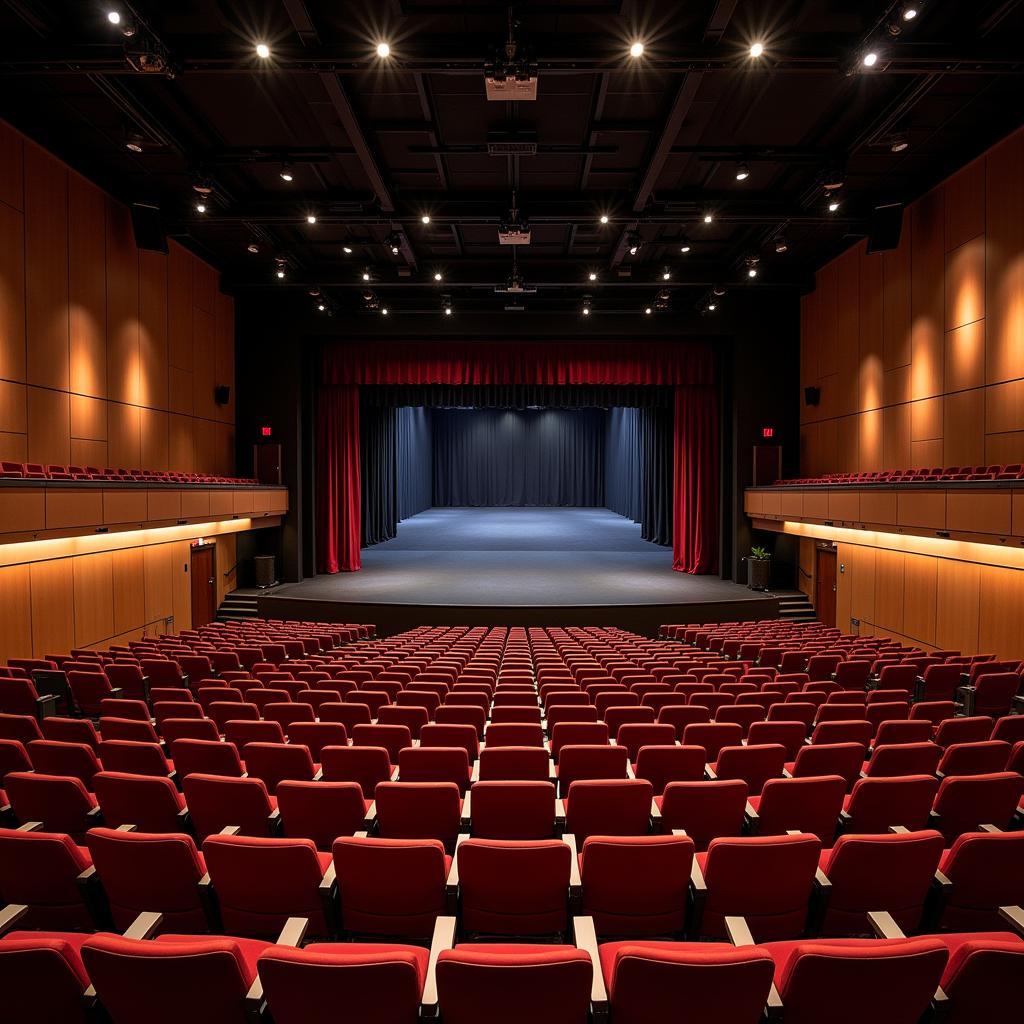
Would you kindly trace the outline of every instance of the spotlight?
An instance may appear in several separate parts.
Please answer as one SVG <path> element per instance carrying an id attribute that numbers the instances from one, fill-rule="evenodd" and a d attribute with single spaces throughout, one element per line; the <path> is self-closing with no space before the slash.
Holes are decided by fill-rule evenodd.
<path id="1" fill-rule="evenodd" d="M 670 280 L 671 276 L 671 272 L 667 269 L 662 273 L 662 280 L 666 281 Z"/>
<path id="2" fill-rule="evenodd" d="M 389 312 L 389 311 L 387 307 L 382 307 L 381 309 L 381 313 L 383 316 L 387 316 Z"/>
<path id="3" fill-rule="evenodd" d="M 385 58 L 389 57 L 391 51 L 390 46 L 387 42 L 382 41 L 377 44 L 376 49 L 377 56 L 381 58 Z"/>
<path id="4" fill-rule="evenodd" d="M 125 144 L 128 150 L 135 153 L 142 153 L 144 148 L 144 139 L 142 135 L 138 133 L 132 133 L 127 136 Z"/>
<path id="5" fill-rule="evenodd" d="M 191 189 L 200 195 L 205 196 L 211 195 L 214 190 L 213 181 L 208 177 L 200 175 L 193 177 Z"/>
<path id="6" fill-rule="evenodd" d="M 901 132 L 892 135 L 890 139 L 890 151 L 893 153 L 899 153 L 905 151 L 909 146 L 909 139 L 907 133 Z"/>
<path id="7" fill-rule="evenodd" d="M 749 278 L 753 279 L 757 277 L 758 271 L 756 267 L 749 267 L 747 273 Z"/>
<path id="8" fill-rule="evenodd" d="M 713 312 L 717 308 L 715 303 L 713 302 L 712 302 L 708 304 L 707 309 L 709 312 Z"/>
<path id="9" fill-rule="evenodd" d="M 862 55 L 861 62 L 865 67 L 872 68 L 877 64 L 879 54 L 874 50 L 869 50 Z"/>
<path id="10" fill-rule="evenodd" d="M 775 252 L 781 254 L 788 251 L 788 243 L 785 237 L 780 235 L 775 238 L 774 246 Z"/>
<path id="11" fill-rule="evenodd" d="M 362 276 L 362 280 L 365 282 L 369 282 L 370 280 L 370 276 L 369 272 L 363 272 Z"/>
<path id="12" fill-rule="evenodd" d="M 197 213 L 201 214 L 205 214 L 207 211 L 207 207 L 205 203 L 201 202 L 197 202 L 195 205 L 195 209 Z"/>
<path id="13" fill-rule="evenodd" d="M 756 41 L 750 46 L 749 53 L 752 58 L 758 58 L 762 56 L 764 52 L 764 47 L 763 43 L 759 41 Z"/>
<path id="14" fill-rule="evenodd" d="M 588 278 L 591 282 L 595 282 L 597 279 L 597 273 L 593 271 L 589 273 Z"/>
<path id="15" fill-rule="evenodd" d="M 421 223 L 425 225 L 429 224 L 431 220 L 429 214 L 425 214 L 421 216 Z"/>
<path id="16" fill-rule="evenodd" d="M 628 248 L 629 255 L 634 256 L 639 252 L 643 244 L 639 236 L 636 232 L 630 232 L 626 237 L 626 244 Z"/>
<path id="17" fill-rule="evenodd" d="M 313 214 L 309 214 L 306 218 L 307 223 L 312 225 L 316 223 L 318 218 Z"/>
<path id="18" fill-rule="evenodd" d="M 256 45 L 255 49 L 256 55 L 260 58 L 265 60 L 270 58 L 271 52 L 269 45 L 263 42 L 261 42 Z"/>
<path id="19" fill-rule="evenodd" d="M 284 163 L 279 171 L 279 175 L 282 180 L 289 183 L 293 181 L 292 165 L 289 163 Z"/>
<path id="20" fill-rule="evenodd" d="M 449 304 L 444 307 L 444 315 L 448 316 L 452 315 L 452 308 Z"/>
<path id="21" fill-rule="evenodd" d="M 840 203 L 838 199 L 829 192 L 825 192 L 825 197 L 828 210 L 833 213 L 839 209 Z"/>
<path id="22" fill-rule="evenodd" d="M 746 163 L 740 163 L 737 167 L 735 175 L 735 179 L 738 181 L 743 181 L 750 177 L 750 170 Z"/>
<path id="23" fill-rule="evenodd" d="M 644 309 L 645 315 L 651 315 L 653 311 L 651 306 L 649 306 Z"/>
<path id="24" fill-rule="evenodd" d="M 317 304 L 317 309 L 321 312 L 325 311 L 326 309 L 326 305 L 322 302 L 321 302 Z"/>
<path id="25" fill-rule="evenodd" d="M 342 247 L 343 253 L 347 255 L 351 255 L 353 251 L 351 247 L 346 245 Z"/>
<path id="26" fill-rule="evenodd" d="M 721 297 L 725 295 L 725 288 L 720 285 L 715 285 L 712 289 L 712 294 L 717 297 Z"/>
<path id="27" fill-rule="evenodd" d="M 711 212 L 706 212 L 703 217 L 703 222 L 706 224 L 710 224 L 713 220 L 713 216 Z"/>
<path id="28" fill-rule="evenodd" d="M 254 254 L 258 254 L 260 251 L 259 245 L 256 243 L 250 243 L 247 247 L 247 252 Z"/>
<path id="29" fill-rule="evenodd" d="M 442 272 L 438 271 L 434 273 L 434 280 L 439 283 L 443 277 Z"/>
<path id="30" fill-rule="evenodd" d="M 276 276 L 279 280 L 285 278 L 286 274 L 285 270 L 283 268 L 279 268 L 276 272 Z"/>
<path id="31" fill-rule="evenodd" d="M 107 18 L 108 22 L 114 25 L 119 25 L 121 21 L 121 15 L 119 11 L 115 10 L 109 10 L 107 13 Z"/>
<path id="32" fill-rule="evenodd" d="M 640 247 L 639 244 L 635 244 L 630 247 L 629 251 L 630 255 L 635 256 L 638 252 Z"/>
<path id="33" fill-rule="evenodd" d="M 591 315 L 590 314 L 590 307 L 585 305 L 582 309 L 582 315 L 587 316 Z"/>
<path id="34" fill-rule="evenodd" d="M 397 232 L 393 232 L 386 237 L 386 244 L 393 255 L 400 255 L 402 243 L 403 240 L 401 235 Z"/>
<path id="35" fill-rule="evenodd" d="M 916 3 L 905 3 L 901 9 L 900 15 L 903 21 L 907 22 L 914 21 L 920 12 L 920 4 Z"/>
<path id="36" fill-rule="evenodd" d="M 684 254 L 691 252 L 691 246 L 687 239 L 683 239 L 680 246 L 680 252 Z"/>
<path id="37" fill-rule="evenodd" d="M 845 182 L 845 174 L 838 168 L 829 168 L 823 176 L 822 181 L 822 187 L 828 191 L 835 191 L 842 188 Z"/>
<path id="38" fill-rule="evenodd" d="M 599 219 L 600 219 L 600 223 L 604 225 L 609 223 L 609 218 L 607 214 L 602 214 Z"/>
<path id="39" fill-rule="evenodd" d="M 629 52 L 631 57 L 638 58 L 642 56 L 644 52 L 644 44 L 640 41 L 636 41 L 631 44 Z"/>

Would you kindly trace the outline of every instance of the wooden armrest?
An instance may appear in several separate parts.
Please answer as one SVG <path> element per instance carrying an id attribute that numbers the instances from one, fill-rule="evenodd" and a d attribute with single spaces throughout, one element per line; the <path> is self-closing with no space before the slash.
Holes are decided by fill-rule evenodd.
<path id="1" fill-rule="evenodd" d="M 92 808 L 85 814 L 90 828 L 102 825 L 102 812 L 101 807 L 97 806 Z"/>
<path id="2" fill-rule="evenodd" d="M 356 838 L 365 839 L 369 838 L 368 831 L 362 830 L 354 833 L 353 837 Z"/>
<path id="3" fill-rule="evenodd" d="M 389 781 L 398 781 L 399 777 L 399 766 L 394 766 L 389 777 Z"/>
<path id="4" fill-rule="evenodd" d="M 280 835 L 282 828 L 280 808 L 274 808 L 268 817 L 268 824 L 271 835 Z"/>
<path id="5" fill-rule="evenodd" d="M 999 915 L 1004 920 L 1019 934 L 1024 938 L 1024 908 L 1017 906 L 1005 906 L 999 908 Z"/>
<path id="6" fill-rule="evenodd" d="M 16 831 L 25 832 L 38 832 L 43 831 L 43 822 L 37 821 L 29 821 L 18 827 Z"/>
<path id="7" fill-rule="evenodd" d="M 678 837 L 686 837 L 687 833 L 685 829 L 675 829 L 671 830 L 671 835 Z"/>
<path id="8" fill-rule="evenodd" d="M 135 919 L 129 927 L 123 934 L 125 938 L 141 940 L 147 940 L 152 938 L 163 922 L 163 914 L 155 912 L 142 912 Z"/>
<path id="9" fill-rule="evenodd" d="M 364 827 L 367 834 L 376 827 L 377 821 L 377 813 L 375 800 L 371 803 L 364 816 Z"/>
<path id="10" fill-rule="evenodd" d="M 636 776 L 632 765 L 627 761 L 626 768 L 626 778 L 631 780 L 635 780 Z"/>
<path id="11" fill-rule="evenodd" d="M 573 917 L 573 923 L 576 947 L 587 953 L 591 959 L 593 969 L 591 995 L 591 1001 L 592 1009 L 595 1015 L 605 1015 L 607 1011 L 607 1005 L 608 999 L 601 967 L 596 931 L 592 917 Z"/>
<path id="12" fill-rule="evenodd" d="M 436 919 L 429 956 L 426 979 L 421 1000 L 421 1012 L 424 1017 L 437 1017 L 437 1003 L 436 966 L 438 957 L 443 950 L 454 948 L 455 942 L 456 920 L 455 916 L 440 916 Z"/>
<path id="13" fill-rule="evenodd" d="M 909 830 L 905 826 L 899 825 L 889 825 L 888 828 L 888 832 L 894 834 L 909 834 Z"/>
<path id="14" fill-rule="evenodd" d="M 822 869 L 818 868 L 815 873 L 814 884 L 822 893 L 829 894 L 832 888 L 832 883 Z"/>
<path id="15" fill-rule="evenodd" d="M 571 855 L 570 880 L 570 893 L 573 895 L 580 893 L 582 889 L 582 883 L 579 868 L 578 852 L 574 835 L 569 834 L 562 837 L 562 841 L 569 847 Z"/>
<path id="16" fill-rule="evenodd" d="M 328 867 L 325 872 L 318 887 L 321 893 L 331 890 L 336 883 L 336 869 L 333 861 Z"/>
<path id="17" fill-rule="evenodd" d="M 650 810 L 650 816 L 652 827 L 652 831 L 659 834 L 663 831 L 663 815 L 655 800 L 652 798 Z"/>
<path id="18" fill-rule="evenodd" d="M 790 771 L 784 768 L 782 772 L 782 778 L 788 779 L 792 779 L 793 777 Z"/>
<path id="19" fill-rule="evenodd" d="M 566 815 L 565 801 L 564 798 L 557 798 L 555 801 L 555 817 L 556 825 L 560 825 L 564 827 Z"/>
<path id="20" fill-rule="evenodd" d="M 706 896 L 707 892 L 707 886 L 699 864 L 695 858 L 692 862 L 691 869 L 690 884 L 696 894 Z"/>
<path id="21" fill-rule="evenodd" d="M 460 844 L 471 837 L 466 833 L 460 833 L 456 839 L 455 854 L 452 858 L 451 865 L 446 881 L 445 886 L 446 896 L 450 899 L 457 896 L 459 884 L 458 859 L 458 848 Z"/>
<path id="22" fill-rule="evenodd" d="M 122 832 L 127 832 L 129 833 L 137 831 L 137 826 L 134 824 L 125 824 L 119 825 L 115 831 Z"/>
<path id="23" fill-rule="evenodd" d="M 732 945 L 738 947 L 756 945 L 746 920 L 741 916 L 726 916 L 724 922 L 728 938 Z"/>
<path id="24" fill-rule="evenodd" d="M 238 836 L 241 831 L 241 826 L 235 825 L 224 826 L 220 831 L 218 835 L 225 836 Z"/>
<path id="25" fill-rule="evenodd" d="M 460 819 L 460 828 L 471 832 L 471 792 L 467 791 L 462 800 Z"/>
<path id="26" fill-rule="evenodd" d="M 319 782 L 323 781 L 323 768 L 321 767 L 315 774 L 312 781 Z"/>
<path id="27" fill-rule="evenodd" d="M 897 939 L 906 937 L 904 933 L 889 912 L 881 911 L 870 911 L 868 915 L 868 919 L 875 936 L 882 939 Z"/>
<path id="28" fill-rule="evenodd" d="M 477 759 L 473 765 L 470 782 L 473 783 L 480 781 L 480 772 L 479 759 Z"/>
<path id="29" fill-rule="evenodd" d="M 309 919 L 302 917 L 289 917 L 285 923 L 276 941 L 277 945 L 288 946 L 297 948 L 301 946 L 305 938 L 309 925 Z"/>
<path id="30" fill-rule="evenodd" d="M 705 768 L 704 770 L 705 776 L 708 781 L 717 781 L 717 775 L 714 769 L 711 764 L 705 764 Z"/>
<path id="31" fill-rule="evenodd" d="M 953 883 L 945 874 L 940 871 L 936 870 L 933 879 L 933 889 L 944 895 L 948 895 L 953 890 Z"/>
<path id="32" fill-rule="evenodd" d="M 0 936 L 2 936 L 7 932 L 13 930 L 17 923 L 28 915 L 29 909 L 27 905 L 15 904 L 8 904 L 0 909 Z"/>
<path id="33" fill-rule="evenodd" d="M 755 834 L 759 826 L 759 816 L 757 812 L 747 800 L 745 805 L 744 814 L 749 834 Z"/>
<path id="34" fill-rule="evenodd" d="M 548 779 L 553 783 L 557 784 L 557 770 L 553 759 L 549 757 L 548 762 Z"/>
<path id="35" fill-rule="evenodd" d="M 988 833 L 996 834 L 1000 834 L 1004 831 L 995 825 L 989 824 L 981 824 L 979 827 L 980 830 Z"/>

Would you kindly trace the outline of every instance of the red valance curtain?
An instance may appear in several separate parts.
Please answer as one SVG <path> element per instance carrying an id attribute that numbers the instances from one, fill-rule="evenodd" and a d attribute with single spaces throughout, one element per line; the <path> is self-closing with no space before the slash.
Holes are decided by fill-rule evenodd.
<path id="1" fill-rule="evenodd" d="M 418 343 L 377 342 L 328 346 L 324 353 L 317 422 L 317 563 L 321 574 L 360 569 L 361 513 L 359 431 L 359 385 L 419 384 L 675 385 L 673 569 L 690 573 L 709 573 L 717 568 L 718 525 L 718 399 L 714 354 L 710 346 L 701 344 L 587 342 L 583 343 L 534 342 Z"/>

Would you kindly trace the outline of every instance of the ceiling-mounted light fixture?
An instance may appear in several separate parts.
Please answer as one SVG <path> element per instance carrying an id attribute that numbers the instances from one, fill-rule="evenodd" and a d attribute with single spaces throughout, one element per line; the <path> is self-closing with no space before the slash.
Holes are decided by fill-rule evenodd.
<path id="1" fill-rule="evenodd" d="M 387 58 L 390 56 L 391 50 L 389 43 L 385 41 L 381 41 L 376 46 L 376 53 L 379 58 Z"/>
<path id="2" fill-rule="evenodd" d="M 745 181 L 750 175 L 750 171 L 748 165 L 745 163 L 739 163 L 735 173 L 735 179 L 738 181 Z"/>
<path id="3" fill-rule="evenodd" d="M 260 252 L 260 248 L 258 244 L 254 242 L 248 244 L 247 251 L 252 254 L 257 254 Z"/>
<path id="4" fill-rule="evenodd" d="M 877 50 L 873 49 L 868 49 L 861 55 L 861 64 L 868 69 L 875 67 L 879 59 L 879 54 Z"/>
<path id="5" fill-rule="evenodd" d="M 713 215 L 710 211 L 706 211 L 703 216 L 703 221 L 706 225 L 712 223 L 713 219 Z"/>
<path id="6" fill-rule="evenodd" d="M 439 271 L 434 272 L 434 281 L 438 282 L 442 281 L 443 277 L 442 273 Z"/>
<path id="7" fill-rule="evenodd" d="M 644 309 L 645 315 L 651 315 L 653 311 L 652 307 L 648 306 Z"/>
<path id="8" fill-rule="evenodd" d="M 905 151 L 909 146 L 909 138 L 907 132 L 896 132 L 889 138 L 890 150 L 893 153 L 899 153 Z"/>
<path id="9" fill-rule="evenodd" d="M 760 58 L 764 53 L 764 44 L 760 41 L 756 41 L 750 45 L 749 54 L 752 58 Z"/>
<path id="10" fill-rule="evenodd" d="M 351 247 L 347 245 L 342 246 L 342 250 L 345 255 L 351 255 L 353 251 Z"/>
<path id="11" fill-rule="evenodd" d="M 631 57 L 638 58 L 643 55 L 645 47 L 642 41 L 637 40 L 631 44 L 629 52 Z"/>
<path id="12" fill-rule="evenodd" d="M 278 176 L 284 181 L 289 183 L 293 181 L 292 163 L 287 162 L 282 165 Z"/>
<path id="13" fill-rule="evenodd" d="M 683 254 L 689 253 L 691 250 L 691 246 L 687 238 L 684 236 L 680 241 L 680 252 Z"/>
<path id="14" fill-rule="evenodd" d="M 609 216 L 606 214 L 602 214 L 599 219 L 600 223 L 603 225 L 609 224 Z"/>
<path id="15" fill-rule="evenodd" d="M 788 251 L 788 243 L 784 235 L 779 234 L 774 241 L 774 249 L 776 253 L 781 254 Z"/>
<path id="16" fill-rule="evenodd" d="M 832 213 L 837 212 L 840 206 L 840 202 L 838 198 L 834 196 L 831 192 L 826 191 L 824 196 L 826 201 L 828 211 Z"/>
<path id="17" fill-rule="evenodd" d="M 205 214 L 207 211 L 207 206 L 204 202 L 200 201 L 195 204 L 195 209 L 197 213 L 201 214 Z"/>
<path id="18" fill-rule="evenodd" d="M 316 224 L 317 222 L 317 218 L 315 214 L 311 213 L 306 216 L 306 222 L 311 225 Z"/>
<path id="19" fill-rule="evenodd" d="M 429 224 L 431 222 L 431 218 L 429 214 L 425 214 L 421 216 L 421 223 L 425 225 Z"/>
<path id="20" fill-rule="evenodd" d="M 265 60 L 270 58 L 271 52 L 269 45 L 264 42 L 258 42 L 255 47 L 255 52 L 258 57 Z"/>
<path id="21" fill-rule="evenodd" d="M 597 272 L 591 271 L 588 275 L 589 281 L 594 282 L 597 280 Z"/>

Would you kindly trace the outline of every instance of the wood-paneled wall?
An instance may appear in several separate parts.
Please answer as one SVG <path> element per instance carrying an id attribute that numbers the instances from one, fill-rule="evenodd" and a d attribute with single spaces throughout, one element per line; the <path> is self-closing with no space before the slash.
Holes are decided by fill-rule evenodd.
<path id="1" fill-rule="evenodd" d="M 966 654 L 993 652 L 1004 658 L 1024 658 L 1024 573 L 1012 568 L 848 544 L 839 544 L 837 558 L 842 571 L 837 575 L 837 626 L 861 635 L 885 635 L 930 649 L 957 649 Z"/>
<path id="2" fill-rule="evenodd" d="M 4 123 L 0 121 L 0 460 L 233 474 L 234 470 L 234 300 L 220 293 L 217 271 L 172 241 L 168 255 L 138 250 L 134 245 L 129 210 Z M 213 398 L 218 384 L 231 386 L 231 403 L 218 407 Z"/>
<path id="3" fill-rule="evenodd" d="M 1024 129 L 1017 131 L 906 209 L 900 245 L 895 251 L 868 256 L 862 241 L 818 271 L 815 290 L 803 298 L 801 309 L 801 385 L 821 388 L 821 405 L 801 409 L 801 466 L 803 474 L 1018 462 L 1024 460 Z"/>
<path id="4" fill-rule="evenodd" d="M 149 635 L 191 628 L 190 539 L 24 563 L 0 567 L 0 664 L 10 658 L 65 653 L 73 647 L 104 647 Z M 235 586 L 236 534 L 210 538 L 216 546 L 215 563 L 218 605 Z"/>

